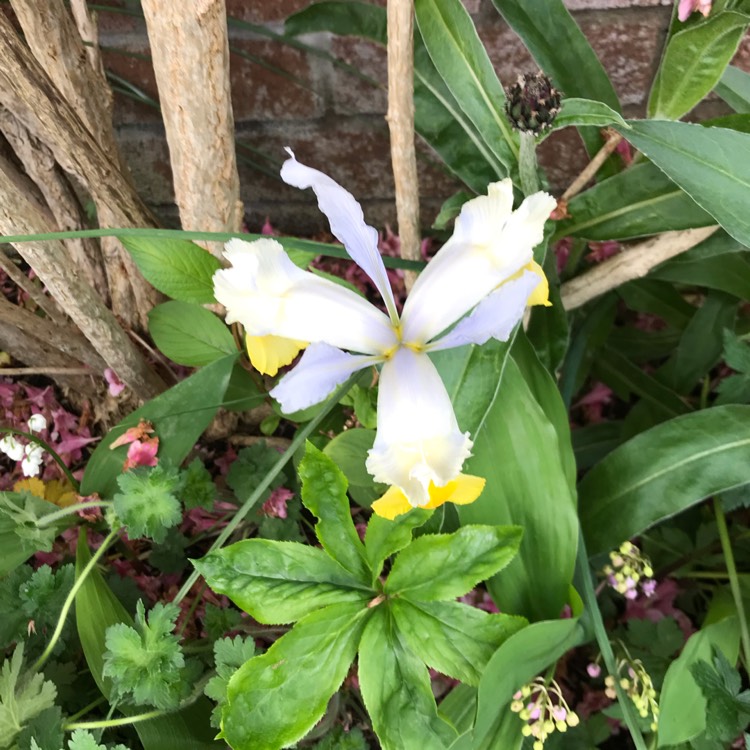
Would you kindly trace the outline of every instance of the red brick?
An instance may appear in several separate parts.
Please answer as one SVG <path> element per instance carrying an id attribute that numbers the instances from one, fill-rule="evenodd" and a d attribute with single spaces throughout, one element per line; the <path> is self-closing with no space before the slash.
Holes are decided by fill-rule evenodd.
<path id="1" fill-rule="evenodd" d="M 134 184 L 141 198 L 150 205 L 174 204 L 174 194 L 172 176 L 168 149 L 163 131 L 126 128 L 118 129 L 116 134 L 123 156 L 130 169 Z"/>
<path id="2" fill-rule="evenodd" d="M 332 54 L 352 66 L 362 74 L 374 79 L 378 84 L 365 81 L 347 70 L 334 66 L 331 70 L 331 96 L 334 109 L 337 113 L 344 114 L 375 113 L 384 114 L 387 109 L 387 55 L 383 46 L 364 39 L 352 37 L 333 37 L 331 45 Z"/>
<path id="3" fill-rule="evenodd" d="M 101 50 L 105 68 L 136 87 L 154 100 L 158 101 L 158 92 L 146 36 L 137 36 L 128 41 L 127 48 L 122 40 L 117 48 L 108 48 Z M 160 111 L 130 95 L 115 92 L 114 107 L 114 121 L 119 124 L 157 123 L 162 121 Z"/>
<path id="4" fill-rule="evenodd" d="M 264 66 L 260 63 L 245 58 L 235 52 L 231 53 L 230 72 L 235 120 L 302 119 L 312 119 L 322 114 L 323 98 L 312 89 L 318 84 L 312 72 L 308 54 L 278 42 L 263 40 L 235 40 L 230 43 L 230 49 L 259 58 L 297 78 L 293 80 Z"/>
<path id="5" fill-rule="evenodd" d="M 564 192 L 574 176 L 578 174 L 588 163 L 587 155 L 579 135 L 575 128 L 566 128 L 554 132 L 542 142 L 537 153 L 540 165 L 544 170 L 550 185 L 550 189 L 557 194 Z"/>
<path id="6" fill-rule="evenodd" d="M 673 0 L 564 0 L 564 3 L 569 10 L 574 11 L 578 10 L 599 9 L 605 10 L 625 8 L 637 8 L 663 6 L 673 6 Z"/>
<path id="7" fill-rule="evenodd" d="M 226 0 L 226 6 L 227 16 L 254 23 L 271 22 L 283 20 L 290 15 L 306 7 L 311 4 L 311 0 Z"/>
<path id="8" fill-rule="evenodd" d="M 140 10 L 140 3 L 132 0 L 105 0 L 97 5 L 111 7 L 112 11 L 103 9 L 95 11 L 99 29 L 102 35 L 135 32 L 141 32 L 145 35 L 145 23 Z M 133 15 L 123 11 L 134 11 L 138 15 Z"/>

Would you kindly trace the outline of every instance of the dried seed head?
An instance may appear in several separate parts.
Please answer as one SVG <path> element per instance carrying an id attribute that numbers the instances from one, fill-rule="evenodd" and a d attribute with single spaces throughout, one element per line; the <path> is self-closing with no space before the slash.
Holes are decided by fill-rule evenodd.
<path id="1" fill-rule="evenodd" d="M 540 71 L 536 74 L 519 75 L 516 83 L 506 89 L 506 111 L 511 124 L 518 130 L 539 134 L 550 128 L 553 121 L 560 110 L 560 92 L 553 87 L 551 82 L 544 73 Z"/>

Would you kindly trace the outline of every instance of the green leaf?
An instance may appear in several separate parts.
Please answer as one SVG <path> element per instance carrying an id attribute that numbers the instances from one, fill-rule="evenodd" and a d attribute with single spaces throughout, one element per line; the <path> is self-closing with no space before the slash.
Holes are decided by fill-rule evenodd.
<path id="1" fill-rule="evenodd" d="M 676 418 L 647 430 L 613 451 L 586 475 L 579 486 L 581 523 L 589 552 L 593 556 L 614 549 L 623 541 L 639 534 L 661 520 L 672 516 L 711 495 L 750 481 L 750 407 L 730 405 L 712 408 Z"/>
<path id="2" fill-rule="evenodd" d="M 694 260 L 693 257 L 675 258 L 659 266 L 649 274 L 649 278 L 669 281 L 682 284 L 697 285 L 725 292 L 741 299 L 750 298 L 750 264 L 743 253 L 733 252 Z"/>
<path id="3" fill-rule="evenodd" d="M 345 475 L 348 481 L 350 494 L 356 503 L 369 506 L 387 490 L 387 486 L 375 482 L 366 467 L 367 454 L 374 444 L 375 430 L 353 428 L 340 433 L 327 443 L 323 450 L 324 454 L 334 461 Z"/>
<path id="4" fill-rule="evenodd" d="M 623 442 L 621 421 L 604 421 L 575 429 L 571 432 L 576 462 L 579 469 L 584 470 L 588 469 L 602 459 Z"/>
<path id="5" fill-rule="evenodd" d="M 241 503 L 246 502 L 255 491 L 259 484 L 270 471 L 278 460 L 278 452 L 269 445 L 264 439 L 252 445 L 244 448 L 239 452 L 236 460 L 232 463 L 226 478 L 227 483 Z M 261 496 L 260 502 L 264 502 L 270 494 L 270 490 L 274 489 L 282 484 L 284 480 L 283 475 L 279 475 L 273 481 L 268 491 Z"/>
<path id="6" fill-rule="evenodd" d="M 366 559 L 365 550 L 352 521 L 350 505 L 347 496 L 347 480 L 335 464 L 308 441 L 306 445 L 304 457 L 299 466 L 299 475 L 302 482 L 302 502 L 318 519 L 315 529 L 316 535 L 326 552 L 355 578 L 368 585 L 371 579 L 371 573 Z"/>
<path id="7" fill-rule="evenodd" d="M 413 530 L 421 526 L 431 518 L 433 511 L 417 508 L 399 516 L 392 521 L 373 514 L 368 523 L 365 538 L 365 547 L 368 563 L 372 571 L 373 582 L 379 577 L 385 560 L 411 543 Z"/>
<path id="8" fill-rule="evenodd" d="M 750 192 L 750 135 L 722 128 L 706 128 L 688 123 L 660 121 L 629 121 L 632 129 L 623 133 L 627 140 L 643 153 L 661 169 L 698 204 L 715 218 L 718 223 L 741 244 L 750 245 L 750 214 L 745 210 Z"/>
<path id="9" fill-rule="evenodd" d="M 627 283 L 618 289 L 618 293 L 632 310 L 639 312 L 655 314 L 662 318 L 670 325 L 681 330 L 686 328 L 695 312 L 694 306 L 687 302 L 672 284 L 652 279 L 640 279 L 642 280 Z"/>
<path id="10" fill-rule="evenodd" d="M 132 413 L 111 430 L 99 444 L 88 462 L 81 485 L 81 493 L 86 496 L 96 492 L 103 498 L 111 498 L 117 490 L 117 477 L 121 472 L 128 450 L 127 445 L 110 450 L 111 444 L 131 427 L 136 426 L 141 419 L 151 421 L 160 440 L 158 454 L 159 460 L 179 466 L 213 418 L 222 402 L 237 354 L 214 362 L 144 405 Z"/>
<path id="11" fill-rule="evenodd" d="M 552 130 L 573 126 L 592 126 L 602 128 L 617 124 L 624 128 L 629 127 L 621 115 L 616 111 L 602 102 L 581 98 L 565 98 L 562 103 L 561 110 L 555 118 L 552 124 Z"/>
<path id="12" fill-rule="evenodd" d="M 189 241 L 172 239 L 129 236 L 119 238 L 122 243 L 130 253 L 144 277 L 158 290 L 168 296 L 181 301 L 202 304 L 215 302 L 212 275 L 221 268 L 220 262 L 206 250 Z"/>
<path id="13" fill-rule="evenodd" d="M 200 459 L 196 457 L 180 474 L 179 495 L 187 510 L 199 507 L 211 509 L 216 499 L 217 489 L 208 470 Z"/>
<path id="14" fill-rule="evenodd" d="M 720 81 L 715 87 L 714 91 L 738 113 L 742 114 L 746 114 L 750 113 L 750 74 L 730 65 L 725 69 Z"/>
<path id="15" fill-rule="evenodd" d="M 545 621 L 534 623 L 520 630 L 503 643 L 491 658 L 481 678 L 479 685 L 476 722 L 473 730 L 471 748 L 492 747 L 483 743 L 491 739 L 496 719 L 502 708 L 517 690 L 571 649 L 583 641 L 584 632 L 577 618 Z"/>
<path id="16" fill-rule="evenodd" d="M 482 526 L 464 526 L 452 534 L 425 535 L 417 539 L 399 553 L 395 560 L 385 585 L 385 591 L 390 595 L 400 595 L 412 601 L 436 601 L 453 599 L 465 594 L 480 582 L 495 574 L 509 563 L 518 550 L 522 534 L 522 529 L 510 526 Z"/>
<path id="17" fill-rule="evenodd" d="M 710 660 L 713 648 L 719 648 L 732 664 L 736 661 L 739 649 L 740 632 L 737 617 L 732 616 L 706 626 L 689 638 L 680 655 L 669 667 L 665 676 L 659 701 L 660 706 L 659 729 L 659 747 L 687 742 L 701 734 L 706 729 L 706 701 L 691 672 L 691 666 L 701 660 Z"/>
<path id="18" fill-rule="evenodd" d="M 234 340 L 227 326 L 213 313 L 199 305 L 180 301 L 170 301 L 156 306 L 148 313 L 149 321 L 149 331 L 161 352 L 178 364 L 197 367 L 207 365 L 225 356 L 237 352 Z"/>
<path id="19" fill-rule="evenodd" d="M 359 649 L 359 667 L 358 672 L 362 697 L 383 750 L 399 750 L 422 747 L 440 750 L 448 747 L 456 735 L 455 731 L 439 717 L 427 669 L 420 659 L 411 652 L 394 622 L 387 605 L 376 606 L 363 634 Z"/>
<path id="20" fill-rule="evenodd" d="M 649 236 L 666 231 L 703 227 L 715 223 L 713 217 L 702 209 L 654 164 L 647 162 L 633 165 L 621 172 L 601 181 L 573 198 L 568 205 L 569 218 L 556 223 L 554 240 L 568 235 L 587 239 L 591 241 L 622 240 Z"/>
<path id="21" fill-rule="evenodd" d="M 396 626 L 413 652 L 429 666 L 440 672 L 470 685 L 477 685 L 483 670 L 498 647 L 512 635 L 526 625 L 526 619 L 502 614 L 489 614 L 479 609 L 457 602 L 413 602 L 406 599 L 394 599 L 390 605 Z"/>
<path id="22" fill-rule="evenodd" d="M 275 624 L 292 622 L 320 608 L 335 604 L 358 603 L 363 606 L 376 595 L 369 587 L 365 586 L 320 549 L 293 542 L 280 542 L 261 539 L 249 539 L 211 553 L 193 563 L 214 591 L 226 595 L 240 607 L 264 624 Z"/>
<path id="23" fill-rule="evenodd" d="M 451 93 L 476 128 L 485 144 L 489 147 L 508 173 L 515 171 L 518 155 L 517 136 L 512 130 L 504 110 L 505 94 L 469 15 L 459 0 L 416 0 L 415 7 L 417 25 L 431 59 Z"/>
<path id="24" fill-rule="evenodd" d="M 732 403 L 747 403 L 750 399 L 750 347 L 729 330 L 724 330 L 723 335 L 723 342 L 724 346 L 723 355 L 727 365 L 739 373 L 731 376 L 721 381 L 717 387 L 719 395 L 715 402 L 715 406 Z"/>
<path id="25" fill-rule="evenodd" d="M 248 660 L 230 679 L 227 695 L 228 703 L 222 714 L 222 736 L 234 750 L 274 750 L 294 744 L 306 734 L 324 714 L 328 701 L 343 681 L 356 654 L 363 628 L 371 611 L 359 604 L 334 604 L 304 617 L 293 629 L 276 641 L 266 653 Z"/>
<path id="26" fill-rule="evenodd" d="M 673 34 L 669 39 L 651 90 L 648 107 L 648 118 L 663 119 L 679 119 L 696 105 L 714 88 L 735 53 L 749 22 L 748 15 L 732 12 L 718 12 L 695 24 L 691 24 Z"/>
<path id="27" fill-rule="evenodd" d="M 0 747 L 9 748 L 13 745 L 13 741 L 29 721 L 43 711 L 53 706 L 58 692 L 54 684 L 44 679 L 44 675 L 30 670 L 22 674 L 24 645 L 22 641 L 16 647 L 11 658 L 4 661 L 0 670 Z"/>
<path id="28" fill-rule="evenodd" d="M 248 411 L 262 404 L 266 398 L 266 394 L 260 390 L 254 378 L 240 363 L 236 362 L 232 370 L 223 400 L 222 406 L 230 411 Z"/>
<path id="29" fill-rule="evenodd" d="M 236 670 L 255 655 L 255 644 L 253 638 L 249 636 L 244 638 L 238 635 L 234 639 L 227 637 L 216 640 L 213 645 L 214 659 L 217 674 L 207 682 L 203 692 L 217 703 L 211 717 L 211 725 L 220 729 L 221 713 L 226 702 L 226 693 L 229 680 Z"/>

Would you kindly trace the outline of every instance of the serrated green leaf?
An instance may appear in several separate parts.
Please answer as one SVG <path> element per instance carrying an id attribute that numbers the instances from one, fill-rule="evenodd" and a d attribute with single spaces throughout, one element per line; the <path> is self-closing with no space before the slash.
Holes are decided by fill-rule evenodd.
<path id="1" fill-rule="evenodd" d="M 184 240 L 130 236 L 120 238 L 122 243 L 130 253 L 144 277 L 158 290 L 173 299 L 201 304 L 215 302 L 212 275 L 221 268 L 220 262 L 206 250 L 189 241 Z"/>
<path id="2" fill-rule="evenodd" d="M 726 67 L 734 55 L 750 20 L 746 14 L 724 11 L 712 14 L 698 23 L 689 25 L 673 34 L 669 39 L 653 84 L 649 100 L 648 111 L 650 118 L 677 120 L 689 111 L 709 93 L 719 81 Z"/>
<path id="3" fill-rule="evenodd" d="M 412 601 L 436 601 L 453 599 L 465 594 L 480 582 L 491 577 L 508 564 L 517 552 L 523 531 L 520 527 L 468 525 L 451 534 L 425 535 L 414 541 L 399 553 L 395 560 L 385 585 L 386 594 L 402 596 Z"/>
<path id="4" fill-rule="evenodd" d="M 662 519 L 669 517 L 713 494 L 750 481 L 750 407 L 730 405 L 712 408 L 673 419 L 643 432 L 613 451 L 587 474 L 579 485 L 581 523 L 590 555 L 605 553 L 618 546 L 622 541 L 638 535 Z"/>
<path id="5" fill-rule="evenodd" d="M 60 750 L 63 746 L 64 740 L 62 711 L 58 705 L 46 709 L 29 721 L 18 736 L 17 745 L 18 750 Z"/>
<path id="6" fill-rule="evenodd" d="M 377 579 L 382 571 L 384 561 L 390 556 L 401 550 L 411 542 L 413 530 L 423 525 L 432 517 L 434 511 L 415 508 L 409 512 L 401 515 L 392 521 L 373 514 L 370 518 L 365 535 L 365 546 L 368 562 L 372 571 L 373 581 Z"/>
<path id="7" fill-rule="evenodd" d="M 358 672 L 362 696 L 383 750 L 402 750 L 406 748 L 428 747 L 432 750 L 441 750 L 448 747 L 456 736 L 455 730 L 439 717 L 426 666 L 409 649 L 396 626 L 386 605 L 381 605 L 375 608 L 362 636 L 359 648 L 359 667 Z"/>
<path id="8" fill-rule="evenodd" d="M 214 659 L 217 674 L 206 683 L 203 693 L 218 704 L 212 712 L 211 721 L 212 726 L 220 729 L 221 713 L 226 702 L 227 685 L 234 672 L 255 655 L 255 647 L 254 640 L 250 637 L 244 638 L 238 635 L 233 639 L 228 637 L 219 639 L 213 643 Z"/>
<path id="9" fill-rule="evenodd" d="M 249 659 L 230 679 L 227 694 L 228 703 L 222 714 L 222 736 L 234 750 L 274 750 L 294 744 L 306 734 L 323 715 L 330 698 L 343 681 L 356 654 L 362 631 L 370 612 L 366 607 L 352 603 L 332 605 L 306 616 L 290 631 L 275 642 L 265 654 Z"/>
<path id="10" fill-rule="evenodd" d="M 528 623 L 524 618 L 500 614 L 491 614 L 459 602 L 414 602 L 404 599 L 394 599 L 390 605 L 395 624 L 412 651 L 429 666 L 442 673 L 469 685 L 477 685 L 484 668 L 498 647 L 508 638 Z"/>
<path id="11" fill-rule="evenodd" d="M 346 478 L 333 461 L 307 441 L 305 454 L 298 468 L 299 476 L 302 483 L 302 502 L 318 519 L 315 529 L 316 535 L 329 556 L 365 585 L 370 583 L 371 573 L 366 560 L 365 550 L 352 521 L 350 505 L 346 494 L 348 484 Z"/>
<path id="12" fill-rule="evenodd" d="M 293 542 L 279 542 L 260 539 L 243 540 L 192 562 L 214 591 L 226 595 L 240 607 L 264 624 L 290 623 L 328 605 L 357 603 L 363 606 L 375 595 L 372 589 L 365 586 L 320 549 Z"/>
<path id="13" fill-rule="evenodd" d="M 234 340 L 227 326 L 213 313 L 197 304 L 173 300 L 156 306 L 148 313 L 150 333 L 160 351 L 176 363 L 193 367 L 205 366 L 237 350 Z"/>
<path id="14" fill-rule="evenodd" d="M 142 419 L 152 423 L 160 440 L 158 455 L 160 460 L 179 467 L 221 405 L 237 355 L 230 355 L 209 365 L 133 412 L 110 431 L 99 444 L 88 462 L 81 485 L 81 493 L 86 496 L 96 492 L 103 498 L 111 498 L 117 490 L 117 477 L 121 473 L 128 449 L 126 445 L 110 450 L 111 444 Z"/>

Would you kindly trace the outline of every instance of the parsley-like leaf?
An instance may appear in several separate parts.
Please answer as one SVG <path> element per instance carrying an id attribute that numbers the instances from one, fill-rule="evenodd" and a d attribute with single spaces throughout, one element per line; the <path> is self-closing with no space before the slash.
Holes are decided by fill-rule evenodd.
<path id="1" fill-rule="evenodd" d="M 149 704 L 161 709 L 175 708 L 191 687 L 187 681 L 183 682 L 183 669 L 185 661 L 178 639 L 172 632 L 180 609 L 174 604 L 157 603 L 146 618 L 143 602 L 138 601 L 134 628 L 122 623 L 110 626 L 106 631 L 103 675 L 113 678 L 113 697 L 117 700 L 130 699 L 137 704 Z"/>
<path id="2" fill-rule="evenodd" d="M 200 459 L 196 458 L 181 472 L 180 478 L 181 482 L 179 492 L 186 509 L 201 507 L 208 509 L 212 509 L 216 495 L 216 488 L 208 471 Z"/>
<path id="3" fill-rule="evenodd" d="M 178 471 L 158 465 L 154 467 L 138 467 L 119 476 L 117 480 L 121 492 L 114 496 L 114 509 L 118 516 L 128 528 L 128 533 L 131 539 L 146 536 L 160 543 L 165 539 L 168 529 L 179 523 L 182 518 L 180 503 L 176 495 L 179 485 Z"/>
<path id="4" fill-rule="evenodd" d="M 15 739 L 27 723 L 46 709 L 51 708 L 54 704 L 56 696 L 56 689 L 53 683 L 45 681 L 44 676 L 38 673 L 28 672 L 21 674 L 24 647 L 22 642 L 18 644 L 10 660 L 5 660 L 0 671 L 0 747 L 11 747 Z"/>
<path id="5" fill-rule="evenodd" d="M 235 671 L 254 655 L 255 647 L 252 638 L 243 638 L 237 635 L 234 639 L 226 637 L 214 642 L 214 656 L 217 675 L 209 680 L 204 689 L 204 694 L 217 703 L 213 711 L 210 720 L 213 727 L 220 728 L 222 707 L 226 701 L 226 689 L 230 678 Z"/>
<path id="6" fill-rule="evenodd" d="M 110 750 L 109 746 L 99 743 L 94 735 L 87 730 L 75 729 L 68 742 L 68 750 Z M 113 750 L 129 750 L 123 744 L 118 744 L 110 748 Z"/>
<path id="7" fill-rule="evenodd" d="M 242 449 L 233 463 L 226 477 L 227 483 L 241 502 L 246 501 L 279 458 L 279 453 L 269 446 L 263 440 L 253 445 Z M 272 483 L 268 491 L 264 493 L 258 501 L 258 505 L 262 504 L 270 496 L 270 491 L 280 485 L 284 480 L 283 474 L 279 474 Z"/>

